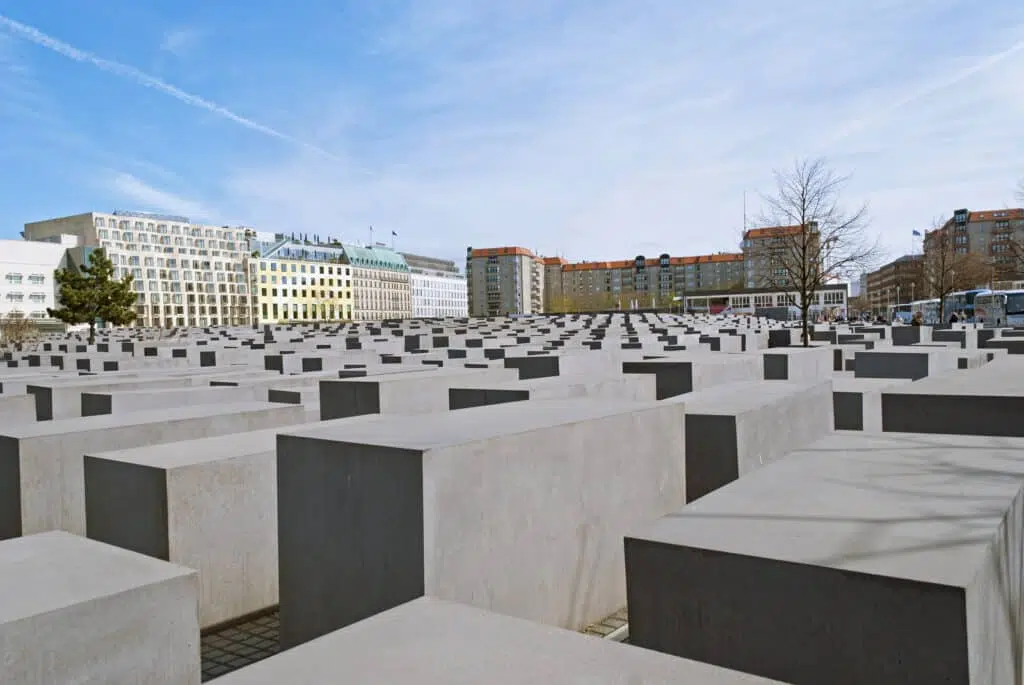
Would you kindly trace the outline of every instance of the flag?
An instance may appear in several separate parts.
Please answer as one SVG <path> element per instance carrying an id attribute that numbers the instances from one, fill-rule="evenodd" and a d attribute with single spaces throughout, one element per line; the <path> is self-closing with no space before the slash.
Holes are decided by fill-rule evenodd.
<path id="1" fill-rule="evenodd" d="M 397 237 L 398 235 L 393 229 L 391 232 L 392 237 Z"/>
<path id="2" fill-rule="evenodd" d="M 912 235 L 916 237 L 920 237 L 922 236 L 921 232 L 917 230 L 913 230 L 912 233 Z"/>

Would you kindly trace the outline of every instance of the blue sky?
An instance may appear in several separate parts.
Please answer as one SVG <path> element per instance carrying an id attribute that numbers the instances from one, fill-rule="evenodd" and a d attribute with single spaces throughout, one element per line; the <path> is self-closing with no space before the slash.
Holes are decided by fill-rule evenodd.
<path id="1" fill-rule="evenodd" d="M 4 0 L 0 13 L 0 237 L 15 237 L 23 222 L 93 210 L 134 209 L 182 213 L 198 220 L 366 240 L 372 223 L 380 237 L 398 232 L 398 248 L 461 259 L 466 247 L 516 244 L 574 260 L 627 258 L 638 253 L 692 254 L 735 249 L 742 223 L 744 190 L 751 214 L 772 186 L 771 172 L 801 157 L 826 156 L 838 171 L 853 174 L 845 196 L 850 205 L 870 202 L 872 226 L 893 255 L 911 249 L 911 232 L 960 207 L 987 209 L 1019 204 L 1013 190 L 1024 173 L 1024 4 L 1018 0 L 833 0 L 829 2 L 728 0 L 711 3 L 682 0 L 378 0 L 353 3 L 298 0 L 279 2 Z"/>

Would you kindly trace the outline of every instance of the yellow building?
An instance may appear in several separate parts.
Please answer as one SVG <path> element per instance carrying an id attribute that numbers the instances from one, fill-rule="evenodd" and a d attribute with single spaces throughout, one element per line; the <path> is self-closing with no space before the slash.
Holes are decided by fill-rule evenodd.
<path id="1" fill-rule="evenodd" d="M 352 267 L 347 261 L 344 249 L 339 246 L 310 244 L 299 241 L 275 241 L 269 246 L 254 245 L 253 256 L 250 262 L 251 287 L 254 301 L 253 320 L 259 323 L 351 321 L 354 309 Z"/>

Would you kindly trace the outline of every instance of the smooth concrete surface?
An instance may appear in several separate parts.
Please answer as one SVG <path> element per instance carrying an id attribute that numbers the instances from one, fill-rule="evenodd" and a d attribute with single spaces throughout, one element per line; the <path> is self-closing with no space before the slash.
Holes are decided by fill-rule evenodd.
<path id="1" fill-rule="evenodd" d="M 680 396 L 685 401 L 686 441 L 686 493 L 688 502 L 696 499 L 825 436 L 833 430 L 832 381 L 801 383 L 760 381 L 728 384 Z M 672 398 L 664 402 L 678 402 L 681 398 Z"/>
<path id="2" fill-rule="evenodd" d="M 321 381 L 320 389 L 321 420 L 325 421 L 367 414 L 417 414 L 447 411 L 449 404 L 448 391 L 451 386 L 469 382 L 494 382 L 499 383 L 517 380 L 519 375 L 515 370 L 500 368 L 487 369 L 443 368 L 427 372 L 399 373 L 339 380 Z"/>
<path id="3" fill-rule="evenodd" d="M 267 390 L 256 387 L 233 387 L 202 386 L 198 387 L 166 388 L 104 392 L 82 392 L 80 396 L 82 417 L 171 409 L 182 406 L 189 406 L 228 403 L 267 401 Z"/>
<path id="4" fill-rule="evenodd" d="M 0 395 L 0 432 L 4 427 L 22 425 L 36 422 L 35 400 L 33 396 L 28 394 L 14 395 L 5 395 Z"/>
<path id="5" fill-rule="evenodd" d="M 835 374 L 832 380 L 833 396 L 834 426 L 836 430 L 850 430 L 874 433 L 882 432 L 882 393 L 887 390 L 911 383 L 910 379 L 892 379 L 858 378 L 845 374 Z"/>
<path id="6" fill-rule="evenodd" d="M 5 429 L 0 436 L 0 473 L 11 481 L 0 488 L 0 537 L 56 530 L 63 530 L 82 535 L 86 534 L 83 465 L 84 454 L 242 432 L 262 428 L 302 424 L 306 419 L 302 406 L 254 402 L 178 408 L 174 409 L 43 422 Z"/>
<path id="7" fill-rule="evenodd" d="M 764 380 L 812 383 L 823 381 L 831 378 L 833 368 L 832 347 L 814 345 L 810 347 L 790 347 L 761 352 Z"/>
<path id="8" fill-rule="evenodd" d="M 618 374 L 620 375 L 597 376 L 584 375 L 570 376 L 563 375 L 520 381 L 486 384 L 481 382 L 449 388 L 449 410 L 461 409 L 513 401 L 523 401 L 533 399 L 562 399 L 579 398 L 624 400 L 641 402 L 654 401 L 656 397 L 656 380 L 653 375 L 639 374 Z"/>
<path id="9" fill-rule="evenodd" d="M 426 415 L 356 417 L 283 432 L 278 440 L 278 505 L 282 644 L 291 647 L 425 594 L 561 627 L 579 629 L 618 610 L 625 601 L 621 537 L 630 526 L 674 510 L 684 503 L 684 405 L 586 400 L 539 400 Z"/>
<path id="10" fill-rule="evenodd" d="M 655 374 L 657 385 L 657 399 L 664 399 L 730 382 L 760 380 L 763 374 L 761 360 L 753 355 L 696 353 L 691 355 L 673 355 L 666 358 L 636 361 L 627 361 L 622 363 L 622 372 L 626 374 Z"/>
<path id="11" fill-rule="evenodd" d="M 1024 413 L 1024 365 L 1013 358 L 1004 357 L 977 369 L 962 370 L 885 390 L 882 394 L 883 431 L 902 432 L 1024 437 L 1024 422 L 1020 421 Z"/>
<path id="12" fill-rule="evenodd" d="M 202 439 L 152 445 L 133 449 L 86 455 L 84 462 L 86 528 L 88 537 L 198 570 L 199 574 L 199 618 L 204 629 L 278 604 L 276 440 L 279 428 Z"/>
<path id="13" fill-rule="evenodd" d="M 776 682 L 539 624 L 433 598 L 420 598 L 218 679 L 224 685 L 319 685 L 336 682 L 343 676 L 345 682 L 387 685 L 540 685 L 545 684 L 614 685 L 766 685 Z"/>
<path id="14" fill-rule="evenodd" d="M 857 352 L 854 357 L 855 364 L 854 371 L 856 378 L 885 378 L 918 380 L 931 375 L 941 374 L 957 368 L 957 355 L 954 351 L 942 348 L 908 347 L 898 352 L 877 350 Z"/>
<path id="15" fill-rule="evenodd" d="M 0 644 L 4 653 L 0 663 L 0 683 L 7 685 L 63 685 L 72 683 L 198 685 L 200 681 L 199 626 L 197 616 L 197 573 L 191 570 L 62 532 L 51 532 L 0 542 Z"/>
<path id="16" fill-rule="evenodd" d="M 635 528 L 626 538 L 626 554 L 631 642 L 639 646 L 801 685 L 813 683 L 1017 683 L 1021 676 L 1021 561 L 1024 471 L 1024 441 L 971 436 L 865 435 L 846 433 L 833 435 L 750 474 L 653 523 Z"/>

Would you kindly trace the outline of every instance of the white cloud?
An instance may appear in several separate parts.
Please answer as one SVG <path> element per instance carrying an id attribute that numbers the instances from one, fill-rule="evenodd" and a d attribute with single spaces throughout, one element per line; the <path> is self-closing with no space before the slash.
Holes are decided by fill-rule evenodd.
<path id="1" fill-rule="evenodd" d="M 222 163 L 226 170 L 218 187 L 180 191 L 195 203 L 266 229 L 365 238 L 367 225 L 398 231 L 402 248 L 459 259 L 466 246 L 517 244 L 574 259 L 613 259 L 663 251 L 684 254 L 736 249 L 746 189 L 754 215 L 757 189 L 770 190 L 772 168 L 789 167 L 794 158 L 827 154 L 841 173 L 853 173 L 848 202 L 871 201 L 875 229 L 895 253 L 909 248 L 911 230 L 927 227 L 932 217 L 960 207 L 997 208 L 1012 200 L 1024 152 L 1024 50 L 1013 50 L 1024 38 L 1024 5 L 1008 0 L 980 4 L 957 0 L 836 0 L 826 3 L 781 0 L 773 4 L 734 0 L 712 3 L 669 3 L 652 0 L 501 0 L 484 4 L 463 0 L 416 0 L 412 12 L 380 34 L 374 64 L 412 74 L 410 88 L 370 90 L 355 102 L 345 74 L 334 74 L 294 109 L 326 112 L 296 129 L 336 153 L 327 156 L 299 146 L 290 159 L 248 148 Z"/>
<path id="2" fill-rule="evenodd" d="M 1007 84 L 1024 82 L 1024 53 L 1016 46 L 1024 36 L 1024 8 L 989 31 L 947 42 L 925 34 L 938 13 L 951 10 L 954 0 L 841 2 L 811 7 L 793 0 L 772 7 L 735 1 L 694 11 L 692 4 L 643 2 L 568 3 L 557 17 L 538 2 L 494 7 L 460 3 L 435 16 L 433 3 L 416 3 L 417 13 L 389 35 L 384 48 L 426 74 L 421 86 L 377 105 L 406 124 L 399 151 L 362 174 L 366 160 L 319 161 L 301 153 L 287 164 L 246 165 L 230 174 L 220 201 L 257 223 L 305 231 L 327 224 L 342 235 L 371 224 L 394 227 L 409 248 L 459 257 L 465 245 L 517 244 L 578 259 L 624 258 L 658 245 L 676 255 L 734 249 L 741 224 L 743 190 L 770 189 L 771 168 L 787 167 L 795 157 L 828 154 L 840 171 L 853 173 L 848 202 L 870 201 L 876 229 L 896 253 L 908 248 L 910 231 L 959 206 L 1000 206 L 1012 197 L 1011 163 L 1024 153 L 1020 97 L 1007 96 Z"/>
<path id="3" fill-rule="evenodd" d="M 123 172 L 112 172 L 102 180 L 112 193 L 124 201 L 131 202 L 134 209 L 173 213 L 187 216 L 199 220 L 216 221 L 216 214 L 201 204 L 150 185 L 131 174 Z"/>
<path id="4" fill-rule="evenodd" d="M 171 54 L 179 58 L 187 57 L 191 52 L 197 48 L 207 33 L 201 29 L 196 27 L 181 27 L 169 31 L 165 33 L 160 45 L 160 50 Z"/>

